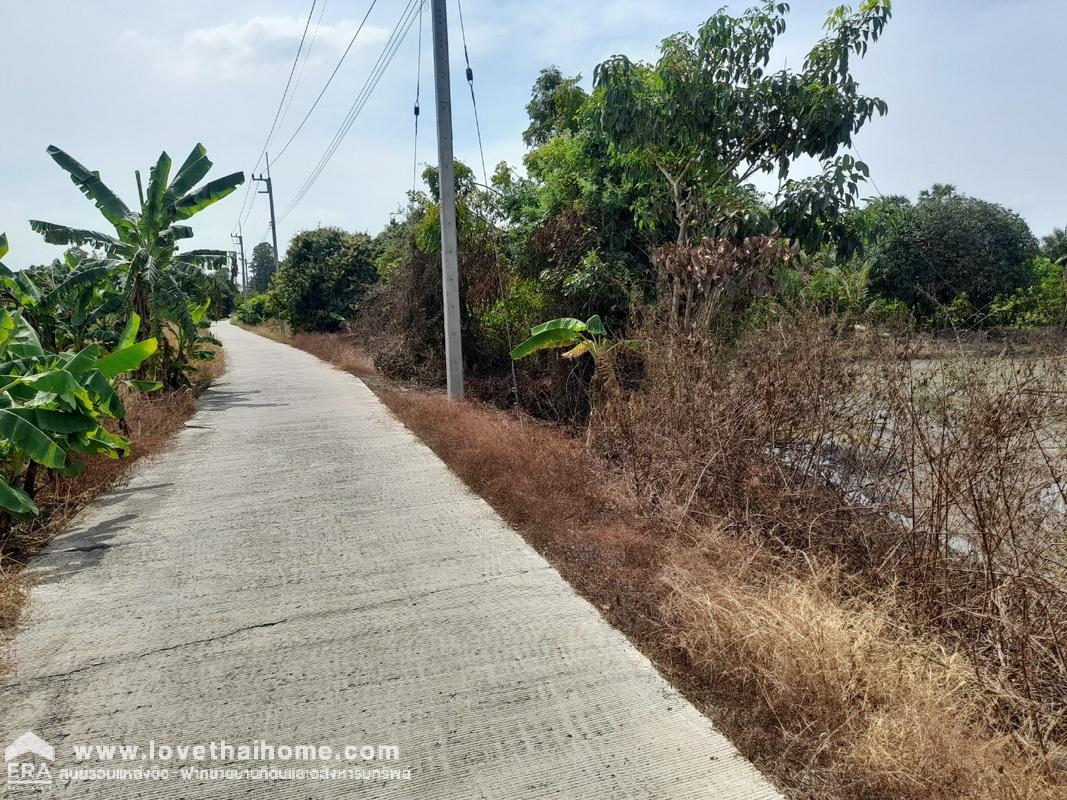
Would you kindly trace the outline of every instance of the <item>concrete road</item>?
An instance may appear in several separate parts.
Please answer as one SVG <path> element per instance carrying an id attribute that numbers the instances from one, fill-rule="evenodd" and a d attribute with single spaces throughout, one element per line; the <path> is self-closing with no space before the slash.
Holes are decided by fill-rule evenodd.
<path id="1" fill-rule="evenodd" d="M 222 323 L 229 370 L 202 401 L 172 452 L 137 467 L 130 483 L 89 508 L 31 567 L 38 584 L 14 643 L 16 672 L 0 685 L 0 734 L 6 747 L 28 730 L 56 749 L 50 761 L 45 745 L 28 736 L 8 753 L 8 778 L 52 781 L 8 787 L 10 795 L 125 798 L 338 797 L 429 798 L 777 798 L 776 792 L 651 665 L 480 499 L 475 496 L 356 379 L 296 350 Z"/>

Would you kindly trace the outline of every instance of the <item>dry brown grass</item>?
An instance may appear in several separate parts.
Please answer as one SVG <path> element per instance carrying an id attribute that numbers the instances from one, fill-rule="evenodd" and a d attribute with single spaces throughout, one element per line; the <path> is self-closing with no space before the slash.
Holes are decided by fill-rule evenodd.
<path id="1" fill-rule="evenodd" d="M 797 487 L 786 493 L 759 464 L 768 424 L 782 421 L 783 407 L 769 402 L 770 395 L 786 390 L 793 400 L 791 418 L 816 407 L 830 380 L 849 385 L 849 378 L 821 372 L 813 361 L 800 369 L 786 359 L 755 385 L 735 376 L 721 381 L 738 401 L 715 410 L 730 417 L 734 432 L 711 435 L 699 422 L 707 396 L 688 390 L 624 415 L 609 413 L 598 418 L 598 444 L 618 463 L 614 467 L 560 429 L 478 404 L 396 387 L 374 377 L 369 382 L 390 409 L 616 625 L 790 797 L 829 800 L 951 798 L 1043 800 L 1064 795 L 1045 758 L 999 728 L 970 659 L 902 622 L 898 606 L 903 597 L 892 584 L 874 591 L 854 566 L 865 562 L 864 541 L 847 548 L 856 523 L 828 506 L 826 487 Z M 356 345 L 344 336 L 303 341 L 304 348 L 360 376 L 367 369 Z M 631 424 L 639 412 L 656 418 L 644 429 L 660 449 L 633 461 Z M 670 414 L 685 409 L 692 439 L 681 438 Z M 735 502 L 748 503 L 749 516 L 731 518 L 716 512 Z M 753 463 L 732 460 L 707 466 L 709 452 L 752 458 Z M 715 450 L 740 434 L 749 450 Z M 755 524 L 782 522 L 763 531 L 762 544 L 753 536 Z M 767 361 L 763 351 L 750 354 L 754 365 Z"/>
<path id="2" fill-rule="evenodd" d="M 902 627 L 891 614 L 896 598 L 889 592 L 846 601 L 833 584 L 847 578 L 833 567 L 805 573 L 751 543 L 703 529 L 666 527 L 642 516 L 618 478 L 578 442 L 551 428 L 470 403 L 453 403 L 436 394 L 379 392 L 392 411 L 558 568 L 567 580 L 627 634 L 791 796 L 843 800 L 883 798 L 1054 798 L 1064 791 L 1046 779 L 1041 760 L 986 724 L 986 707 L 970 661 Z"/>
<path id="3" fill-rule="evenodd" d="M 0 532 L 0 645 L 8 629 L 15 625 L 29 592 L 21 570 L 30 557 L 42 549 L 65 528 L 75 515 L 101 495 L 122 482 L 135 462 L 144 457 L 165 451 L 172 439 L 194 412 L 199 394 L 225 371 L 225 353 L 219 349 L 214 360 L 202 362 L 192 388 L 156 394 L 125 393 L 126 429 L 120 432 L 132 441 L 131 454 L 123 459 L 88 458 L 85 471 L 71 479 L 52 474 L 41 483 L 35 498 L 42 512 L 39 518 L 29 523 L 20 523 Z M 9 668 L 0 652 L 0 673 Z"/>
<path id="4" fill-rule="evenodd" d="M 292 340 L 292 345 L 313 355 L 343 370 L 360 377 L 370 376 L 376 373 L 373 362 L 370 356 L 346 337 L 336 334 L 312 333 L 297 333 Z"/>
<path id="5" fill-rule="evenodd" d="M 231 318 L 230 322 L 236 326 L 248 331 L 272 340 L 287 344 L 293 344 L 293 336 L 277 321 L 272 320 L 258 325 L 249 325 L 241 322 L 235 318 Z"/>
<path id="6" fill-rule="evenodd" d="M 1007 359 L 959 353 L 949 362 L 914 364 L 876 343 L 859 344 L 825 321 L 790 320 L 726 344 L 650 338 L 639 388 L 602 390 L 594 425 L 596 445 L 626 473 L 643 506 L 681 528 L 714 531 L 772 554 L 771 582 L 754 590 L 711 567 L 687 570 L 693 579 L 673 584 L 665 618 L 692 668 L 713 685 L 745 673 L 736 695 L 767 711 L 774 734 L 752 749 L 773 763 L 783 750 L 799 772 L 788 782 L 797 787 L 823 769 L 826 797 L 1027 797 L 1067 791 L 1063 752 L 1067 739 L 1067 605 L 1062 556 L 1065 516 L 1054 507 L 1062 492 L 1065 399 L 1062 357 Z M 830 725 L 820 709 L 842 708 L 838 689 L 850 689 L 835 664 L 848 664 L 848 680 L 887 694 Z M 781 702 L 796 704 L 801 716 L 791 728 L 779 720 Z M 912 667 L 943 651 L 935 660 L 947 673 L 916 672 Z M 802 755 L 813 738 L 820 744 L 814 759 Z M 812 579 L 811 563 L 833 565 Z M 886 662 L 900 681 L 879 672 Z M 819 680 L 814 687 L 800 678 L 809 673 Z"/>
<path id="7" fill-rule="evenodd" d="M 734 724 L 756 722 L 766 737 L 757 751 L 764 768 L 785 779 L 791 795 L 799 797 L 944 799 L 967 798 L 1062 798 L 1064 787 L 1050 782 L 1041 759 L 1030 757 L 1011 737 L 996 734 L 986 720 L 988 710 L 969 660 L 901 627 L 893 610 L 898 598 L 889 592 L 844 602 L 832 584 L 841 577 L 832 569 L 805 575 L 768 575 L 765 561 L 755 555 L 732 568 L 709 567 L 705 558 L 676 559 L 666 578 L 671 593 L 663 608 L 668 635 L 718 692 L 744 701 L 744 712 L 731 714 Z"/>

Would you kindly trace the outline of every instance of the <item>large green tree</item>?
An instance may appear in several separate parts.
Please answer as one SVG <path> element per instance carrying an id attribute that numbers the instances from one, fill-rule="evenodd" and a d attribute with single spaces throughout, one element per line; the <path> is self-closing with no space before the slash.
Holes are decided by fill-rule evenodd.
<path id="1" fill-rule="evenodd" d="M 1038 244 L 1025 221 L 1018 215 L 1000 205 L 959 194 L 949 185 L 936 185 L 922 193 L 917 204 L 903 209 L 898 225 L 888 231 L 875 250 L 875 265 L 872 275 L 874 289 L 884 295 L 904 301 L 921 316 L 929 316 L 955 301 L 968 305 L 980 314 L 999 295 L 1008 295 L 1032 281 L 1031 261 L 1038 251 Z"/>
<path id="2" fill-rule="evenodd" d="M 250 264 L 252 274 L 251 283 L 252 290 L 257 293 L 265 292 L 269 287 L 271 278 L 275 271 L 275 263 L 273 247 L 268 242 L 261 242 L 254 247 Z"/>
<path id="3" fill-rule="evenodd" d="M 635 172 L 659 176 L 669 190 L 677 245 L 684 246 L 708 236 L 739 236 L 777 228 L 812 249 L 845 230 L 838 225 L 842 210 L 850 208 L 868 168 L 845 152 L 853 136 L 875 114 L 887 111 L 884 101 L 862 94 L 851 70 L 851 58 L 865 55 L 868 45 L 879 38 L 892 12 L 889 0 L 865 0 L 856 13 L 843 6 L 828 14 L 826 35 L 809 52 L 800 70 L 767 71 L 773 48 L 786 27 L 788 4 L 769 0 L 736 16 L 720 9 L 693 34 L 681 32 L 662 41 L 660 61 L 647 65 L 618 54 L 597 66 L 594 76 L 604 130 Z M 765 209 L 750 181 L 758 173 L 777 173 L 780 187 L 771 209 Z M 801 156 L 816 159 L 823 167 L 819 177 L 789 181 L 791 164 Z M 664 223 L 660 206 L 647 208 L 643 224 Z"/>
<path id="4" fill-rule="evenodd" d="M 525 157 L 526 177 L 522 177 L 505 168 L 498 168 L 494 181 L 503 239 L 507 242 L 508 261 L 516 277 L 509 286 L 515 291 L 510 316 L 525 323 L 527 313 L 587 316 L 599 314 L 613 327 L 624 325 L 633 301 L 646 299 L 655 282 L 647 254 L 662 231 L 635 227 L 635 209 L 669 202 L 658 186 L 632 175 L 601 129 L 599 98 L 590 96 L 579 85 L 580 76 L 564 76 L 555 66 L 543 69 L 533 85 L 527 110 L 531 123 L 523 137 L 531 148 Z"/>
<path id="5" fill-rule="evenodd" d="M 338 329 L 343 321 L 356 315 L 360 298 L 377 278 L 375 266 L 376 249 L 371 238 L 365 234 L 353 234 L 336 227 L 324 227 L 298 233 L 290 242 L 286 257 L 271 284 L 271 291 L 284 317 L 299 331 L 328 331 Z"/>
<path id="6" fill-rule="evenodd" d="M 551 66 L 543 69 L 534 84 L 530 100 L 526 107 L 530 123 L 522 136 L 527 146 L 540 146 L 545 144 L 554 136 L 562 132 L 576 132 L 579 127 L 578 113 L 589 97 L 587 93 L 580 85 L 581 76 L 565 77 L 557 66 Z"/>

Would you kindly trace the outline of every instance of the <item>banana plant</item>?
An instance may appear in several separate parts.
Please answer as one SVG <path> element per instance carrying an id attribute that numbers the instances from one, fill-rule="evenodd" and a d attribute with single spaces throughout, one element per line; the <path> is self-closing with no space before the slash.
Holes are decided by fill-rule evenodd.
<path id="1" fill-rule="evenodd" d="M 145 336 L 155 337 L 161 344 L 157 374 L 169 383 L 182 373 L 171 362 L 183 355 L 170 346 L 167 332 L 181 331 L 193 338 L 196 326 L 189 313 L 190 301 L 199 302 L 199 297 L 190 297 L 188 287 L 197 285 L 206 270 L 226 256 L 223 251 L 209 250 L 178 251 L 178 242 L 194 235 L 184 221 L 230 194 L 245 181 L 243 172 L 236 172 L 195 187 L 213 167 L 202 144 L 196 145 L 171 179 L 172 161 L 166 152 L 161 154 L 151 172 L 141 210 L 133 211 L 102 181 L 98 172 L 90 170 L 55 145 L 46 150 L 114 229 L 112 234 L 32 220 L 30 226 L 51 244 L 90 247 L 104 255 L 83 267 L 88 274 L 99 268 L 116 272 L 128 301 L 127 319 L 136 314 L 145 322 Z"/>
<path id="2" fill-rule="evenodd" d="M 189 335 L 183 330 L 179 330 L 177 339 L 176 348 L 183 356 L 177 363 L 179 369 L 184 370 L 180 380 L 186 383 L 191 383 L 190 374 L 195 371 L 196 362 L 214 359 L 214 351 L 208 345 L 221 347 L 221 342 L 207 332 L 210 326 L 210 321 L 207 316 L 212 300 L 208 298 L 198 304 L 189 303 L 189 315 L 194 324 L 193 334 Z"/>
<path id="3" fill-rule="evenodd" d="M 603 352 L 615 344 L 608 339 L 608 333 L 599 315 L 594 315 L 584 322 L 575 318 L 559 318 L 545 322 L 531 329 L 531 336 L 512 350 L 511 354 L 512 360 L 518 360 L 541 350 L 567 348 L 566 352 L 561 355 L 565 358 L 572 359 L 588 353 L 594 360 Z"/>
<path id="4" fill-rule="evenodd" d="M 0 271 L 0 295 L 6 295 L 24 314 L 37 331 L 45 347 L 51 349 L 82 348 L 91 340 L 106 346 L 113 346 L 118 336 L 115 329 L 126 312 L 126 298 L 116 279 L 112 262 L 91 258 L 82 252 L 71 250 L 51 265 L 18 272 Z"/>
<path id="5" fill-rule="evenodd" d="M 129 324 L 112 352 L 107 353 L 95 342 L 77 351 L 51 352 L 43 348 L 37 333 L 20 309 L 10 310 L 0 306 L 0 509 L 18 518 L 30 518 L 39 512 L 33 499 L 39 467 L 69 476 L 84 470 L 84 457 L 97 456 L 116 458 L 129 453 L 130 441 L 105 429 L 105 420 L 123 418 L 125 411 L 114 384 L 119 377 L 135 369 L 156 351 L 157 343 L 154 338 L 136 341 L 135 324 Z M 0 258 L 7 254 L 7 239 L 0 234 Z M 0 263 L 0 272 L 9 276 L 10 271 Z"/>

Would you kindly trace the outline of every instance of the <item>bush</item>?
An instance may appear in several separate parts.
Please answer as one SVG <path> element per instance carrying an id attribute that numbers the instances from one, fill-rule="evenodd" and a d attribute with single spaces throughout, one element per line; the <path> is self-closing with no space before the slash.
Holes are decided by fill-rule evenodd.
<path id="1" fill-rule="evenodd" d="M 353 234 L 336 227 L 325 227 L 299 233 L 291 240 L 286 257 L 271 283 L 271 293 L 275 297 L 279 313 L 298 331 L 336 331 L 343 321 L 355 316 L 360 301 L 369 286 L 376 281 L 378 276 L 374 263 L 376 253 L 371 238 L 364 234 Z"/>
<path id="2" fill-rule="evenodd" d="M 1067 289 L 1064 268 L 1046 257 L 1037 257 L 1032 264 L 1033 283 L 1017 290 L 1009 295 L 997 297 L 990 309 L 991 320 L 997 324 L 1024 327 L 1063 324 L 1067 319 Z"/>
<path id="3" fill-rule="evenodd" d="M 950 188 L 923 195 L 916 205 L 903 211 L 899 224 L 889 231 L 876 249 L 872 288 L 878 293 L 907 303 L 921 318 L 930 319 L 939 307 L 948 305 L 962 295 L 981 315 L 999 295 L 1009 295 L 1029 284 L 1032 278 L 1030 264 L 1037 251 L 1037 242 L 1023 218 L 1000 205 L 957 194 Z"/>
<path id="4" fill-rule="evenodd" d="M 259 325 L 277 316 L 277 311 L 275 299 L 270 293 L 263 293 L 252 297 L 240 304 L 234 311 L 234 316 L 242 323 L 249 325 Z"/>

